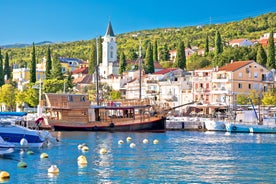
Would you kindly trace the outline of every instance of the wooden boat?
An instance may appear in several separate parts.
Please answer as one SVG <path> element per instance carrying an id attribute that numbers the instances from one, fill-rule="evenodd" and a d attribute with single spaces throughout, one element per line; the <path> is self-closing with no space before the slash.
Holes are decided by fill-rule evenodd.
<path id="1" fill-rule="evenodd" d="M 49 93 L 45 94 L 46 100 L 46 108 L 49 113 L 49 117 L 46 117 L 47 121 L 54 131 L 165 131 L 165 124 L 166 118 L 160 114 L 154 114 L 154 107 L 145 101 L 137 101 L 131 102 L 127 101 L 123 102 L 109 102 L 108 104 L 99 106 L 95 105 L 91 105 L 87 95 L 77 94 L 58 94 Z"/>

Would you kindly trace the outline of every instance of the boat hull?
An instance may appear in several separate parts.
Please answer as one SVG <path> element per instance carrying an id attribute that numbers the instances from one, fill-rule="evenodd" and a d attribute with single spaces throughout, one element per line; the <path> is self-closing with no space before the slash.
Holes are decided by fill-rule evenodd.
<path id="1" fill-rule="evenodd" d="M 276 133 L 276 128 L 275 126 L 273 127 L 261 125 L 258 125 L 250 127 L 250 132 L 253 133 Z"/>
<path id="2" fill-rule="evenodd" d="M 250 133 L 250 126 L 246 125 L 238 124 L 226 124 L 226 131 L 229 132 L 233 132 L 246 133 Z"/>
<path id="3" fill-rule="evenodd" d="M 55 131 L 113 131 L 111 132 L 120 131 L 165 131 L 165 124 L 166 120 L 165 118 L 162 118 L 152 121 L 136 123 L 122 124 L 110 124 L 107 126 L 93 125 L 93 122 L 92 124 L 74 125 L 69 125 L 65 123 L 61 124 L 53 124 L 52 127 Z"/>
<path id="4" fill-rule="evenodd" d="M 226 131 L 226 127 L 224 122 L 209 120 L 205 120 L 207 121 L 204 121 L 205 128 L 209 131 Z"/>
<path id="5" fill-rule="evenodd" d="M 34 130 L 31 130 L 27 128 L 16 125 L 5 125 L 0 128 L 0 135 L 3 139 L 5 141 L 13 144 L 17 147 L 22 147 L 22 145 L 20 143 L 23 138 L 26 140 L 28 144 L 25 146 L 32 147 L 41 147 L 43 144 L 45 140 L 38 134 L 40 133 Z"/>

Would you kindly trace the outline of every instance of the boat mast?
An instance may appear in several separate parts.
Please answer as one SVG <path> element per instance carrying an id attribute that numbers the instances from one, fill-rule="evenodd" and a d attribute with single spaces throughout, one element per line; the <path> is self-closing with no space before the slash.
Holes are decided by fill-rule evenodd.
<path id="1" fill-rule="evenodd" d="M 96 98 L 97 106 L 99 106 L 99 64 L 98 49 L 98 39 L 96 36 L 96 55 L 97 59 L 96 70 Z"/>
<path id="2" fill-rule="evenodd" d="M 141 41 L 140 39 L 139 50 L 139 100 L 141 100 L 142 86 L 142 81 L 141 83 L 142 75 L 142 50 Z"/>

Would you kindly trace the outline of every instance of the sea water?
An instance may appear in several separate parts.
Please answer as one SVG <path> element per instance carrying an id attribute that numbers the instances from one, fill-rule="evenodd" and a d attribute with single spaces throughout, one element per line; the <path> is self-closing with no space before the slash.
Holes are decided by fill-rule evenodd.
<path id="1" fill-rule="evenodd" d="M 23 150 L 17 149 L 14 153 L 0 157 L 0 169 L 9 172 L 10 179 L 1 182 L 14 183 L 128 183 L 275 183 L 276 177 L 276 134 L 248 134 L 240 133 L 208 132 L 168 131 L 161 133 L 141 133 L 121 132 L 117 133 L 101 132 L 52 132 L 60 141 L 58 145 L 37 149 L 33 148 Z M 79 166 L 76 159 L 83 154 L 87 159 L 87 165 Z M 51 165 L 55 165 L 59 168 L 59 173 L 54 175 L 48 173 L 48 169 Z M 87 144 L 89 150 L 84 152 L 77 147 L 83 143 Z M 27 168 L 20 168 L 16 165 L 21 161 L 26 162 Z M 40 158 L 41 153 L 47 153 L 49 158 Z M 99 153 L 103 147 L 108 151 L 104 154 Z M 28 150 L 34 151 L 34 154 L 27 154 Z M 142 143 L 144 139 L 148 140 L 147 144 Z M 135 147 L 130 147 L 131 142 L 135 144 Z M 120 140 L 124 142 L 123 144 L 117 144 Z M 131 141 L 127 141 L 127 137 L 131 137 Z"/>

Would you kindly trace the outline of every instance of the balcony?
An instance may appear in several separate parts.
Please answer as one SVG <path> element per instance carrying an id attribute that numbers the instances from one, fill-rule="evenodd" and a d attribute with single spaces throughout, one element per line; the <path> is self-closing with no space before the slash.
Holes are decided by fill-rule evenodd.
<path id="1" fill-rule="evenodd" d="M 145 82 L 149 84 L 156 83 L 154 84 L 158 83 L 158 80 L 152 80 L 154 79 L 150 80 L 148 80 Z"/>
<path id="2" fill-rule="evenodd" d="M 231 79 L 227 77 L 223 76 L 217 76 L 219 77 L 212 78 L 212 82 L 230 82 Z"/>
<path id="3" fill-rule="evenodd" d="M 146 90 L 146 93 L 149 94 L 157 94 L 158 93 L 157 90 Z"/>

